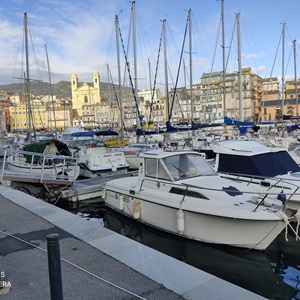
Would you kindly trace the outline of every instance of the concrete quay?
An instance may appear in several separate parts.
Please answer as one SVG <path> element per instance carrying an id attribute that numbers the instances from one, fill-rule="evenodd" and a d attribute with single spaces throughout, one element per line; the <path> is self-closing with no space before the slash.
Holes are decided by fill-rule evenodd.
<path id="1" fill-rule="evenodd" d="M 178 299 L 227 299 L 236 300 L 245 299 L 249 300 L 264 299 L 258 295 L 232 284 L 127 238 L 101 226 L 96 223 L 88 221 L 59 208 L 16 190 L 0 185 L 0 283 L 6 283 L 7 287 L 0 287 L 0 299 L 26 300 L 37 299 L 50 299 L 50 292 L 47 251 L 47 235 L 54 233 L 59 233 L 63 293 L 64 299 L 76 300 L 91 299 L 115 300 L 120 299 L 174 300 Z"/>

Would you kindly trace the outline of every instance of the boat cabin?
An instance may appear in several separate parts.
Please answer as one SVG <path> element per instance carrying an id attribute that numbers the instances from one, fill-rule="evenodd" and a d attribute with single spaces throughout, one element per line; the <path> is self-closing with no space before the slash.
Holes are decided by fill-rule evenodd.
<path id="1" fill-rule="evenodd" d="M 162 150 L 154 150 L 141 153 L 139 156 L 142 160 L 139 171 L 139 176 L 143 178 L 151 178 L 175 182 L 176 181 L 204 175 L 207 176 L 211 175 L 215 177 L 216 173 L 205 160 L 201 154 L 196 152 L 191 151 L 171 152 L 165 152 Z"/>
<path id="2" fill-rule="evenodd" d="M 257 177 L 272 177 L 296 172 L 300 172 L 300 168 L 298 165 L 285 149 L 281 148 L 271 148 L 254 141 L 223 141 L 215 144 L 213 149 L 216 154 L 215 169 L 217 172 L 252 176 Z"/>

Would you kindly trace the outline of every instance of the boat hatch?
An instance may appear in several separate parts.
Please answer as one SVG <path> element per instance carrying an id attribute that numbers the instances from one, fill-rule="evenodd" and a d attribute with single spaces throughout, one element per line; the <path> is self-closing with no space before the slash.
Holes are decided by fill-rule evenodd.
<path id="1" fill-rule="evenodd" d="M 270 187 L 271 186 L 270 182 L 262 181 L 261 182 L 261 186 L 266 187 Z"/>
<path id="2" fill-rule="evenodd" d="M 169 192 L 170 193 L 178 194 L 179 195 L 188 196 L 196 198 L 204 199 L 209 200 L 209 198 L 208 198 L 202 194 L 198 192 L 190 190 L 180 188 L 176 187 L 172 187 Z"/>
<path id="3" fill-rule="evenodd" d="M 243 195 L 243 193 L 237 189 L 238 188 L 231 186 L 227 186 L 229 187 L 224 187 L 221 189 L 229 195 L 235 197 L 233 196 Z"/>

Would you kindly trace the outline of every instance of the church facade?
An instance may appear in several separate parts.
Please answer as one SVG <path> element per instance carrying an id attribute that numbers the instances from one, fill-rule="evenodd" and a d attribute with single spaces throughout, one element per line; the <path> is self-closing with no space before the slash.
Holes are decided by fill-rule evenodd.
<path id="1" fill-rule="evenodd" d="M 98 103 L 100 103 L 101 99 L 100 92 L 100 77 L 99 72 L 95 69 L 93 76 L 93 83 L 92 85 L 85 82 L 81 85 L 79 85 L 78 80 L 77 74 L 73 72 L 71 79 L 72 100 L 73 108 L 73 117 L 76 119 L 81 119 L 83 114 L 83 106 L 91 105 L 92 106 Z"/>

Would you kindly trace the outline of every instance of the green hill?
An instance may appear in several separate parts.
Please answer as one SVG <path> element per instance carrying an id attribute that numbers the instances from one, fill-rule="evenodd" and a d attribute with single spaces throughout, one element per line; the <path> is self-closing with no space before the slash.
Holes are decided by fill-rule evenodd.
<path id="1" fill-rule="evenodd" d="M 49 83 L 32 81 L 30 84 L 31 94 L 34 94 L 36 96 L 51 95 L 51 94 L 55 95 L 60 98 L 71 99 L 72 96 L 71 91 L 71 83 L 68 81 L 61 81 L 52 85 L 52 89 Z M 117 90 L 118 90 L 118 86 L 114 86 L 113 84 L 108 84 L 104 82 L 100 82 L 101 96 L 104 101 L 108 99 L 109 93 L 112 100 L 116 99 L 115 95 Z M 9 92 L 18 93 L 24 92 L 25 88 L 24 84 L 12 83 L 14 84 L 10 84 L 0 85 L 0 90 Z M 129 96 L 132 95 L 131 89 L 129 87 L 125 87 L 125 96 Z M 82 83 L 79 83 L 79 87 Z M 91 85 L 93 83 L 87 83 Z"/>

